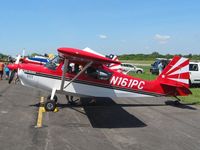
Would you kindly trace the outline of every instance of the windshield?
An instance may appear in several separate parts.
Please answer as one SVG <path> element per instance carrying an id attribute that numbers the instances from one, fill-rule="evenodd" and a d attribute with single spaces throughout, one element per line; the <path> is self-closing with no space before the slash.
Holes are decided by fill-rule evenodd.
<path id="1" fill-rule="evenodd" d="M 48 69 L 55 70 L 56 70 L 57 66 L 58 66 L 60 61 L 62 58 L 58 56 L 55 56 L 53 59 L 49 60 L 50 61 L 45 64 L 45 65 Z"/>

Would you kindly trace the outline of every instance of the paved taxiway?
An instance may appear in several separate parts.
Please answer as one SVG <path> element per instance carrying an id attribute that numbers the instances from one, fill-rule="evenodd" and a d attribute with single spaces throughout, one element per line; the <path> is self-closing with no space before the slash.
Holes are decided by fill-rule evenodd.
<path id="1" fill-rule="evenodd" d="M 136 150 L 170 150 L 200 150 L 200 110 L 199 106 L 188 106 L 182 105 L 179 107 L 165 105 L 166 98 L 157 98 L 145 99 L 138 98 L 133 101 L 129 99 L 118 100 L 114 100 L 102 98 L 97 99 L 97 105 L 89 104 L 88 106 L 80 107 L 70 107 L 62 95 L 58 95 L 60 105 L 59 112 L 56 113 L 50 112 L 43 114 L 43 128 L 35 128 L 38 110 L 38 104 L 41 96 L 45 96 L 48 94 L 38 90 L 24 87 L 18 84 L 16 85 L 12 84 L 8 85 L 6 81 L 0 81 L 0 150 L 65 150 L 63 149 L 81 150 L 95 149 L 100 150 L 123 150 L 127 149 Z"/>

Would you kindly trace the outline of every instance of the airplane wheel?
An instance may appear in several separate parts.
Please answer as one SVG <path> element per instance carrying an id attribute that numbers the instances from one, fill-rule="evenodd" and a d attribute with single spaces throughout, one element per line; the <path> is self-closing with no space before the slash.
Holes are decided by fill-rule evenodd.
<path id="1" fill-rule="evenodd" d="M 176 100 L 175 102 L 174 100 L 174 105 L 176 105 L 176 106 L 181 104 L 180 101 Z"/>
<path id="2" fill-rule="evenodd" d="M 46 111 L 54 111 L 56 107 L 56 102 L 52 100 L 50 100 L 44 103 L 46 104 L 44 106 Z"/>
<path id="3" fill-rule="evenodd" d="M 57 104 L 58 98 L 55 94 L 53 100 L 53 102 L 54 100 Z M 52 95 L 48 95 L 47 97 L 47 101 L 50 100 L 51 96 Z"/>

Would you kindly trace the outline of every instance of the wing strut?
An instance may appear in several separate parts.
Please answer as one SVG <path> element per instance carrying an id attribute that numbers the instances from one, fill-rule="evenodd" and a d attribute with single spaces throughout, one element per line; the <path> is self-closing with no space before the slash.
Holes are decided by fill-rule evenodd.
<path id="1" fill-rule="evenodd" d="M 82 70 L 73 78 L 72 77 L 72 81 L 71 79 L 70 82 L 65 86 L 64 87 L 65 77 L 65 73 L 63 73 L 62 78 L 61 89 L 59 90 L 64 91 L 62 90 L 69 86 L 72 82 L 78 78 L 86 69 L 92 65 L 93 61 L 90 61 L 90 62 L 86 64 Z M 67 69 L 66 68 L 66 70 L 67 70 Z M 63 72 L 64 72 L 64 71 L 63 70 Z M 63 85 L 62 86 L 62 84 L 63 84 Z"/>
<path id="2" fill-rule="evenodd" d="M 66 59 L 64 61 L 64 65 L 63 63 L 64 66 L 62 74 L 61 83 L 60 90 L 62 91 L 64 87 L 65 77 L 65 75 L 68 69 L 68 65 L 69 61 L 70 60 Z"/>

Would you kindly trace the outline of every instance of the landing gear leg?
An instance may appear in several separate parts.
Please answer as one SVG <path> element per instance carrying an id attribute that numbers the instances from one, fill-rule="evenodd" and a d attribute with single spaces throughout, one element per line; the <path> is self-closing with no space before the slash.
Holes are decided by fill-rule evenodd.
<path id="1" fill-rule="evenodd" d="M 53 101 L 55 101 L 57 104 L 58 99 L 59 98 L 55 95 L 54 94 Z M 50 100 L 51 100 L 51 95 L 48 95 L 47 97 L 47 101 Z"/>
<path id="2" fill-rule="evenodd" d="M 47 100 L 44 104 L 45 110 L 48 111 L 54 111 L 55 110 L 57 105 L 57 101 L 58 99 L 56 95 L 55 96 L 56 91 L 57 90 L 53 89 L 51 95 L 50 94 L 47 98 Z"/>

